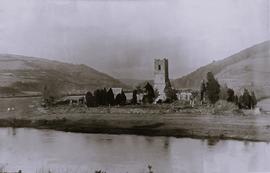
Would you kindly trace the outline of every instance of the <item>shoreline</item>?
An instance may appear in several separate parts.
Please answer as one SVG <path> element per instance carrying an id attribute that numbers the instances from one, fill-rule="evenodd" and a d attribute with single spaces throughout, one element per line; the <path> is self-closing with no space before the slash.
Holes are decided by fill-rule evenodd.
<path id="1" fill-rule="evenodd" d="M 82 133 L 122 134 L 138 135 L 151 136 L 161 136 L 182 138 L 184 137 L 200 139 L 205 139 L 224 140 L 229 139 L 234 140 L 255 141 L 270 142 L 270 118 L 263 115 L 257 116 L 251 115 L 247 116 L 233 115 L 230 116 L 226 115 L 195 115 L 174 113 L 176 114 L 163 114 L 159 115 L 151 114 L 147 115 L 145 114 L 141 115 L 125 114 L 121 115 L 117 114 L 97 114 L 87 115 L 87 118 L 82 117 L 86 115 L 80 115 L 78 119 L 74 119 L 70 117 L 71 115 L 62 116 L 58 115 L 54 118 L 6 118 L 0 118 L 0 127 L 23 128 L 48 129 L 67 132 Z"/>

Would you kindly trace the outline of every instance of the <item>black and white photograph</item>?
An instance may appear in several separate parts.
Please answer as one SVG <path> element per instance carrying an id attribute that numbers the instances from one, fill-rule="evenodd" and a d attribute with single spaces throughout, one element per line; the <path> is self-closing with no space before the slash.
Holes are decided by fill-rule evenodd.
<path id="1" fill-rule="evenodd" d="M 270 173 L 270 0 L 109 0 L 0 0 L 0 173 Z"/>

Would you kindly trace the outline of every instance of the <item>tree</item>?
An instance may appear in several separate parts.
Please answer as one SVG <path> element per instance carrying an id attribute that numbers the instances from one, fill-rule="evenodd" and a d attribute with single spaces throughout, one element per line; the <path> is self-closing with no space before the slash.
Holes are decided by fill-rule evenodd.
<path id="1" fill-rule="evenodd" d="M 126 103 L 126 97 L 123 91 L 121 93 L 116 96 L 115 103 L 118 105 L 125 105 Z"/>
<path id="2" fill-rule="evenodd" d="M 239 99 L 237 95 L 234 96 L 234 101 L 235 105 L 237 105 L 238 107 L 239 103 Z"/>
<path id="3" fill-rule="evenodd" d="M 137 87 L 136 85 L 136 90 L 138 94 L 139 94 L 143 93 L 143 90 L 139 84 Z"/>
<path id="4" fill-rule="evenodd" d="M 98 106 L 103 105 L 103 98 L 102 93 L 103 91 L 99 89 L 98 89 L 94 91 L 94 95 L 97 107 Z"/>
<path id="5" fill-rule="evenodd" d="M 203 101 L 205 96 L 206 89 L 206 85 L 204 79 L 201 84 L 200 91 L 200 101 Z"/>
<path id="6" fill-rule="evenodd" d="M 145 95 L 143 99 L 144 103 L 153 103 L 154 101 L 155 96 L 155 92 L 152 86 L 152 85 L 147 82 L 147 83 L 144 88 L 145 88 L 146 95 Z"/>
<path id="7" fill-rule="evenodd" d="M 125 105 L 127 100 L 125 93 L 122 91 L 121 93 L 122 103 L 121 101 L 122 105 Z"/>
<path id="8" fill-rule="evenodd" d="M 171 88 L 172 87 L 168 85 L 167 84 L 164 90 L 164 91 L 166 95 L 166 102 L 172 102 L 176 100 L 177 100 L 177 98 L 176 91 Z"/>
<path id="9" fill-rule="evenodd" d="M 114 92 L 113 94 L 112 88 L 110 88 L 107 93 L 107 101 L 109 105 L 114 105 L 115 103 L 114 96 Z"/>
<path id="10" fill-rule="evenodd" d="M 227 96 L 228 94 L 227 101 L 230 102 L 234 102 L 235 101 L 234 90 L 230 88 L 227 90 Z"/>
<path id="11" fill-rule="evenodd" d="M 91 107 L 95 106 L 95 98 L 90 91 L 88 93 L 87 91 L 85 98 L 87 107 Z"/>
<path id="12" fill-rule="evenodd" d="M 108 105 L 107 91 L 105 87 L 102 91 L 101 89 L 102 103 L 102 105 Z"/>
<path id="13" fill-rule="evenodd" d="M 62 94 L 61 93 L 61 84 L 55 80 L 48 80 L 44 81 L 44 86 L 42 92 L 42 96 L 44 101 L 46 105 L 52 105 L 56 99 L 60 98 Z"/>
<path id="14" fill-rule="evenodd" d="M 137 105 L 137 90 L 133 90 L 133 93 L 131 103 L 135 105 L 136 103 Z"/>
<path id="15" fill-rule="evenodd" d="M 220 86 L 218 82 L 215 78 L 212 72 L 208 72 L 207 75 L 207 80 L 206 89 L 209 101 L 213 104 L 214 104 L 219 100 Z"/>
<path id="16" fill-rule="evenodd" d="M 254 109 L 257 104 L 257 99 L 253 90 L 251 93 L 251 107 Z"/>
<path id="17" fill-rule="evenodd" d="M 250 94 L 248 90 L 246 89 L 244 89 L 244 91 L 240 105 L 241 103 L 242 107 L 242 108 L 249 109 L 251 109 L 251 105 L 252 99 Z"/>
<path id="18" fill-rule="evenodd" d="M 228 98 L 228 89 L 229 89 L 226 84 L 222 85 L 220 87 L 219 99 L 222 100 L 227 100 Z"/>

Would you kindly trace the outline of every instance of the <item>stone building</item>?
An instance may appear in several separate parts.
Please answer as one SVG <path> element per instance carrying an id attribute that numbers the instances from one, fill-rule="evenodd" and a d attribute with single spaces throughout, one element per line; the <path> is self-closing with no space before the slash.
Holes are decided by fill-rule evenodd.
<path id="1" fill-rule="evenodd" d="M 169 78 L 169 72 L 168 59 L 155 59 L 154 64 L 154 90 L 157 90 L 159 95 L 156 101 L 161 100 L 163 101 L 166 100 L 166 96 L 165 89 L 171 89 L 171 86 Z"/>

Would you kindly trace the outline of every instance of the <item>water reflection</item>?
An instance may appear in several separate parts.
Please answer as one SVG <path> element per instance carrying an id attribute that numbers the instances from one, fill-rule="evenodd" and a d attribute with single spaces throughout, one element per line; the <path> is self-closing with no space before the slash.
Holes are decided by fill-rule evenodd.
<path id="1" fill-rule="evenodd" d="M 128 135 L 81 134 L 59 132 L 47 130 L 0 128 L 0 166 L 5 164 L 5 169 L 9 171 L 18 171 L 20 168 L 24 172 L 44 172 L 49 169 L 53 172 L 79 172 L 93 172 L 98 169 L 102 169 L 108 173 L 146 173 L 149 165 L 153 166 L 153 172 L 158 173 L 201 172 L 209 173 L 214 172 L 256 172 L 265 172 L 270 171 L 270 167 L 268 163 L 270 160 L 270 146 L 266 143 L 260 143 L 236 141 L 226 141 L 213 139 L 207 140 L 200 140 L 184 138 L 154 137 L 148 137 Z"/>
<path id="2" fill-rule="evenodd" d="M 211 138 L 207 139 L 207 142 L 208 146 L 216 146 L 214 145 L 218 144 L 219 141 L 221 141 L 217 138 Z"/>

